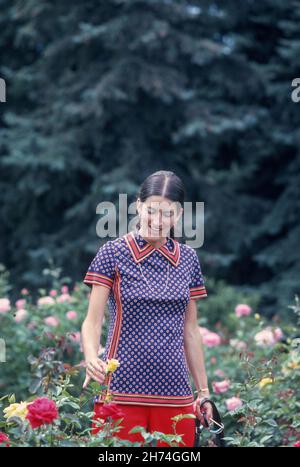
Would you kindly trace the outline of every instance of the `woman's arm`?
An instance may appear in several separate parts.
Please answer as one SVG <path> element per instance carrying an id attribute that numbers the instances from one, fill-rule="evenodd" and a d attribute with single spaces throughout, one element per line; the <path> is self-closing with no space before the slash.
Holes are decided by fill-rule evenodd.
<path id="1" fill-rule="evenodd" d="M 91 379 L 101 383 L 104 381 L 104 372 L 107 364 L 98 358 L 98 352 L 106 303 L 109 295 L 109 290 L 107 287 L 93 284 L 87 313 L 85 320 L 83 322 L 81 330 L 82 334 L 82 344 L 86 365 L 86 378 L 83 385 L 83 389 L 86 387 Z"/>
<path id="2" fill-rule="evenodd" d="M 197 390 L 198 390 L 200 395 L 209 396 L 209 392 L 205 366 L 202 338 L 199 330 L 197 316 L 197 306 L 195 300 L 190 300 L 186 312 L 185 316 L 184 339 L 184 345 L 187 362 Z"/>
<path id="3" fill-rule="evenodd" d="M 185 316 L 184 339 L 184 345 L 185 353 L 189 369 L 192 375 L 198 394 L 196 401 L 194 403 L 194 410 L 203 425 L 204 422 L 200 407 L 201 402 L 204 397 L 210 398 L 206 373 L 202 338 L 199 331 L 197 316 L 197 308 L 196 301 L 191 299 L 188 305 Z M 212 419 L 212 407 L 210 403 L 206 402 L 204 406 L 208 419 Z"/>

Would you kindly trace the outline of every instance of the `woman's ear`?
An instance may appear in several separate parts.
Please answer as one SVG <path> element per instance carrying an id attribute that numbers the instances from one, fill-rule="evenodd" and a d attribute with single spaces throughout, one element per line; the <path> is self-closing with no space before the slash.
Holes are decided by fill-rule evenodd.
<path id="1" fill-rule="evenodd" d="M 137 198 L 136 203 L 136 209 L 138 213 L 139 214 L 140 214 L 141 204 L 140 198 Z"/>
<path id="2" fill-rule="evenodd" d="M 183 208 L 181 207 L 178 212 L 175 218 L 175 224 L 177 223 L 183 214 Z"/>

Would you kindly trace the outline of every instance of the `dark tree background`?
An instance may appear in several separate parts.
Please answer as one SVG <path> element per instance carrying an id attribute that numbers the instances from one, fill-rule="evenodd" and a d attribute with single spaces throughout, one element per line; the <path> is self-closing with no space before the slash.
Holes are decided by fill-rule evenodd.
<path id="1" fill-rule="evenodd" d="M 0 260 L 10 271 L 16 294 L 21 287 L 36 288 L 47 285 L 41 272 L 50 259 L 74 280 L 81 280 L 100 242 L 95 230 L 97 220 L 96 205 L 103 200 L 118 202 L 118 193 L 127 193 L 129 202 L 134 201 L 140 183 L 153 171 L 162 169 L 175 171 L 186 184 L 189 201 L 205 201 L 205 243 L 199 253 L 206 276 L 225 280 L 236 287 L 261 292 L 260 311 L 268 314 L 284 312 L 299 289 L 300 259 L 299 239 L 300 175 L 299 139 L 300 105 L 291 100 L 292 80 L 300 75 L 300 2 L 280 0 L 190 1 L 152 0 L 75 0 L 71 2 L 60 0 L 0 0 L 0 75 L 7 83 L 7 102 L 0 104 L 1 236 Z"/>

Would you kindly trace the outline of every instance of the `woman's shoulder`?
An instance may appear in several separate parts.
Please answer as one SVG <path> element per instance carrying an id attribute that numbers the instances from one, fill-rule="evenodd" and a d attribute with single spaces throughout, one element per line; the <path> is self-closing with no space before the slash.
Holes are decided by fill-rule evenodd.
<path id="1" fill-rule="evenodd" d="M 108 240 L 109 246 L 114 253 L 115 256 L 119 256 L 121 252 L 125 253 L 127 249 L 126 236 L 126 234 L 118 237 L 117 238 Z"/>
<path id="2" fill-rule="evenodd" d="M 183 254 L 187 254 L 191 255 L 196 254 L 196 252 L 194 248 L 193 248 L 189 245 L 185 243 L 182 243 L 178 242 L 180 249 Z"/>

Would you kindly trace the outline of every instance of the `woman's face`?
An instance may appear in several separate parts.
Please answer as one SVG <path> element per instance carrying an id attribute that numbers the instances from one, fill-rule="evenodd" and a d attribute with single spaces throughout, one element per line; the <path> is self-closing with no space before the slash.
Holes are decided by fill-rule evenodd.
<path id="1" fill-rule="evenodd" d="M 169 236 L 170 230 L 178 221 L 184 209 L 177 203 L 161 196 L 150 196 L 142 203 L 138 197 L 137 204 L 137 208 L 140 218 L 140 230 L 143 235 L 151 239 L 156 239 L 160 237 L 164 237 Z"/>

